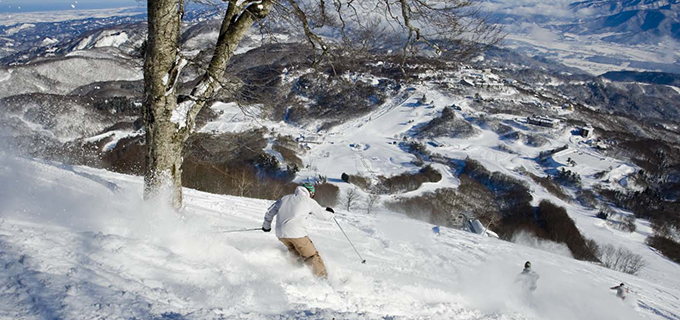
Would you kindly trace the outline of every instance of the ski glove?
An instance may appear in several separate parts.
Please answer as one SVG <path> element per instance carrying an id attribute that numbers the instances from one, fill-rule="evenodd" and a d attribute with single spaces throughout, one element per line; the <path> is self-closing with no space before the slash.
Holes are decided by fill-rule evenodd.
<path id="1" fill-rule="evenodd" d="M 271 230 L 271 228 L 268 228 L 262 227 L 262 231 L 266 232 L 270 232 Z"/>
<path id="2" fill-rule="evenodd" d="M 326 211 L 333 213 L 335 213 L 333 209 L 330 207 L 326 207 Z"/>

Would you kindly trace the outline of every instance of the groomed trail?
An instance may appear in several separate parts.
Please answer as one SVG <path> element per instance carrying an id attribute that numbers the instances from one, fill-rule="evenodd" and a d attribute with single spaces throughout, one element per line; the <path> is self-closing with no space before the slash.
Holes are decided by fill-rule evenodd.
<path id="1" fill-rule="evenodd" d="M 367 262 L 363 264 L 333 221 L 308 220 L 311 237 L 326 263 L 330 277 L 329 281 L 316 280 L 307 268 L 290 262 L 283 247 L 273 234 L 260 232 L 222 233 L 218 231 L 259 227 L 270 201 L 216 195 L 185 189 L 185 209 L 179 214 L 158 203 L 141 201 L 142 179 L 95 169 L 3 156 L 0 160 L 0 285 L 0 319 L 388 319 L 680 319 L 677 279 L 666 283 L 655 283 L 559 255 L 473 234 L 442 228 L 440 236 L 433 234 L 431 225 L 382 210 L 372 214 L 341 212 L 336 217 Z M 530 260 L 541 277 L 534 295 L 523 297 L 512 285 L 525 260 Z M 618 299 L 608 288 L 623 281 L 635 292 L 625 303 Z"/>

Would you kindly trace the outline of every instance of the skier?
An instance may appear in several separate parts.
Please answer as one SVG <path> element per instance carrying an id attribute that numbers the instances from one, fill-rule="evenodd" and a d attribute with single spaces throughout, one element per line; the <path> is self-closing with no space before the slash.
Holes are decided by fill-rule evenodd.
<path id="1" fill-rule="evenodd" d="M 540 276 L 536 272 L 531 269 L 531 261 L 526 261 L 523 271 L 519 274 L 515 280 L 515 282 L 520 284 L 522 290 L 526 293 L 535 291 L 537 288 L 537 282 Z"/>
<path id="2" fill-rule="evenodd" d="M 617 290 L 616 296 L 622 299 L 623 300 L 625 300 L 626 296 L 629 292 L 629 289 L 625 287 L 624 283 L 620 283 L 620 285 L 610 288 L 610 290 Z"/>
<path id="3" fill-rule="evenodd" d="M 265 232 L 271 232 L 271 224 L 274 216 L 278 215 L 276 226 L 276 235 L 292 255 L 298 259 L 302 259 L 312 270 L 315 276 L 323 279 L 327 279 L 327 272 L 324 263 L 314 245 L 307 234 L 305 227 L 305 219 L 311 214 L 315 215 L 318 219 L 331 220 L 334 218 L 334 211 L 331 207 L 323 208 L 313 199 L 315 192 L 315 187 L 310 183 L 305 183 L 296 188 L 294 194 L 284 196 L 273 204 L 269 209 L 265 215 L 262 230 Z"/>

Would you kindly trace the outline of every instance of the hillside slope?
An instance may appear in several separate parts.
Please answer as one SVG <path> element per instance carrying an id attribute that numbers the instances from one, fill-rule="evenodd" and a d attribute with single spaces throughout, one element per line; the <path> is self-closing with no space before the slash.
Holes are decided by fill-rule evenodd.
<path id="1" fill-rule="evenodd" d="M 103 48 L 95 50 L 74 52 L 65 58 L 46 59 L 29 64 L 14 66 L 0 66 L 0 97 L 36 92 L 58 94 L 66 94 L 79 87 L 96 82 L 122 80 L 138 80 L 142 78 L 141 71 L 141 66 L 117 49 L 113 48 Z"/>
<path id="2" fill-rule="evenodd" d="M 74 167 L 3 156 L 0 163 L 0 178 L 5 181 L 0 188 L 0 266 L 0 318 L 44 319 L 49 318 L 87 319 L 101 318 L 186 319 L 418 319 L 428 318 L 485 319 L 680 319 L 679 284 L 676 265 L 656 259 L 655 264 L 667 263 L 661 282 L 623 274 L 555 254 L 455 230 L 443 229 L 439 236 L 432 233 L 430 225 L 382 211 L 374 215 L 338 213 L 338 219 L 368 263 L 363 265 L 334 223 L 310 220 L 311 235 L 327 264 L 330 275 L 329 281 L 315 280 L 307 268 L 290 264 L 282 246 L 273 235 L 259 232 L 223 233 L 218 231 L 258 227 L 269 202 L 186 190 L 186 209 L 179 215 L 162 205 L 141 202 L 142 179 L 83 167 Z M 531 297 L 521 298 L 511 285 L 525 260 L 531 260 L 540 277 L 538 290 Z M 634 295 L 623 303 L 607 288 L 622 281 L 632 288 Z"/>
<path id="3" fill-rule="evenodd" d="M 678 271 L 678 266 L 648 248 L 644 241 L 653 231 L 648 222 L 640 219 L 636 224 L 636 231 L 632 233 L 618 230 L 596 217 L 597 209 L 587 209 L 573 201 L 563 201 L 530 178 L 524 171 L 544 178 L 564 168 L 580 175 L 584 190 L 600 186 L 615 190 L 635 190 L 640 188 L 634 181 L 634 174 L 640 168 L 629 161 L 608 156 L 606 151 L 598 150 L 595 141 L 598 137 L 584 138 L 574 133 L 578 128 L 562 121 L 551 129 L 528 124 L 526 118 L 504 114 L 489 114 L 484 106 L 463 95 L 448 94 L 433 86 L 417 85 L 406 89 L 369 114 L 346 122 L 322 133 L 316 133 L 317 126 L 313 124 L 302 128 L 285 124 L 253 119 L 245 116 L 232 104 L 217 104 L 212 107 L 221 114 L 220 118 L 203 127 L 203 132 L 238 132 L 262 126 L 269 128 L 275 134 L 283 134 L 303 138 L 309 151 L 301 157 L 307 166 L 299 172 L 298 181 L 314 180 L 320 175 L 326 177 L 346 192 L 351 186 L 340 181 L 342 173 L 364 176 L 376 182 L 379 176 L 395 176 L 405 171 L 414 172 L 421 169 L 413 163 L 417 158 L 397 143 L 404 140 L 412 141 L 414 132 L 441 114 L 444 108 L 455 104 L 460 110 L 455 110 L 455 118 L 468 120 L 478 133 L 474 136 L 461 138 L 445 136 L 420 141 L 430 153 L 459 161 L 476 160 L 491 172 L 498 172 L 526 183 L 530 188 L 534 207 L 544 198 L 564 207 L 583 235 L 594 240 L 599 244 L 628 248 L 648 261 L 648 265 L 640 271 L 640 276 L 656 283 L 666 283 L 668 275 Z M 455 168 L 435 161 L 425 162 L 434 166 L 444 177 L 440 182 L 426 183 L 416 190 L 399 195 L 411 198 L 441 188 L 458 188 L 459 182 Z M 532 97 L 520 95 L 513 89 L 483 94 L 483 99 L 510 100 L 530 104 Z M 539 153 L 564 146 L 568 149 L 553 154 L 548 161 L 540 161 Z M 543 109 L 544 114 L 551 112 L 564 115 L 571 111 L 553 107 Z M 540 147 L 528 142 L 528 137 L 545 142 Z M 430 101 L 426 103 L 418 102 L 424 94 Z M 496 129 L 504 124 L 509 132 Z M 382 196 L 385 201 L 393 200 L 393 196 Z M 453 217 L 461 212 L 452 212 Z M 521 138 L 507 138 L 515 135 Z"/>

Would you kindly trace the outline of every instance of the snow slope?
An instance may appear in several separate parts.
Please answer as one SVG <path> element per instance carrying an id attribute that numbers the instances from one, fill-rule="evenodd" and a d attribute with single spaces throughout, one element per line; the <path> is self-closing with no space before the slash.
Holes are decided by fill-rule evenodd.
<path id="1" fill-rule="evenodd" d="M 24 65 L 0 67 L 0 98 L 14 95 L 37 92 L 41 93 L 66 94 L 78 87 L 96 82 L 123 80 L 142 80 L 141 66 L 116 48 L 100 48 L 96 50 L 72 52 L 69 57 L 48 59 Z"/>
<path id="2" fill-rule="evenodd" d="M 358 213 L 337 213 L 338 219 L 367 262 L 363 265 L 333 222 L 309 220 L 310 234 L 326 263 L 331 278 L 327 281 L 314 280 L 308 268 L 290 263 L 283 247 L 273 235 L 260 232 L 222 233 L 218 231 L 259 227 L 269 201 L 208 194 L 186 189 L 186 209 L 179 214 L 158 203 L 141 202 L 142 179 L 84 167 L 77 167 L 12 157 L 3 154 L 0 158 L 0 287 L 0 319 L 91 319 L 95 318 L 182 319 L 591 319 L 680 319 L 677 265 L 664 281 L 655 281 L 620 273 L 556 254 L 477 235 L 444 228 L 439 236 L 431 232 L 431 225 L 383 211 L 370 215 Z M 538 290 L 527 298 L 517 293 L 512 284 L 525 260 L 531 260 L 540 277 Z M 635 295 L 623 303 L 607 288 L 622 281 L 630 286 Z"/>
<path id="3" fill-rule="evenodd" d="M 560 200 L 521 172 L 520 168 L 539 176 L 563 168 L 581 174 L 584 189 L 599 184 L 615 189 L 637 189 L 628 177 L 639 169 L 633 164 L 609 157 L 594 148 L 594 138 L 586 139 L 574 134 L 576 128 L 560 124 L 553 128 L 543 128 L 527 124 L 525 118 L 501 114 L 487 115 L 466 96 L 446 94 L 437 87 L 426 83 L 407 88 L 396 94 L 377 109 L 367 115 L 348 121 L 325 132 L 317 132 L 315 123 L 302 128 L 257 119 L 258 106 L 243 106 L 244 113 L 232 104 L 217 104 L 212 108 L 221 113 L 220 119 L 203 127 L 203 132 L 238 132 L 261 126 L 269 127 L 274 135 L 285 134 L 297 137 L 310 149 L 302 157 L 306 166 L 300 173 L 299 181 L 325 176 L 344 190 L 351 187 L 338 179 L 343 172 L 375 178 L 381 175 L 387 176 L 420 169 L 410 162 L 416 158 L 395 144 L 404 138 L 411 139 L 414 128 L 438 116 L 443 108 L 454 104 L 460 108 L 455 117 L 471 120 L 479 135 L 464 139 L 438 137 L 435 144 L 425 144 L 430 151 L 455 159 L 471 158 L 478 161 L 491 171 L 499 171 L 529 184 L 536 206 L 542 199 L 547 199 L 565 208 L 582 233 L 602 245 L 608 244 L 629 249 L 643 257 L 647 264 L 638 275 L 643 280 L 667 286 L 671 292 L 680 290 L 680 282 L 675 280 L 678 266 L 647 246 L 644 241 L 652 232 L 648 222 L 643 220 L 636 221 L 637 229 L 634 233 L 623 232 L 595 217 L 597 211 L 587 209 L 577 204 Z M 496 118 L 515 132 L 525 135 L 536 135 L 545 139 L 545 145 L 539 147 L 526 144 L 520 140 L 506 139 L 484 123 L 475 120 L 480 114 L 487 119 Z M 402 196 L 414 196 L 443 187 L 456 188 L 460 182 L 447 166 L 434 163 L 434 167 L 442 173 L 444 179 L 436 183 L 426 183 L 422 187 Z M 531 102 L 533 97 L 520 94 L 512 90 L 503 89 L 499 91 L 486 93 L 489 97 Z M 518 242 L 569 256 L 560 246 L 538 242 L 533 239 L 519 239 Z M 544 164 L 539 164 L 537 158 L 540 152 L 564 146 L 568 146 L 567 150 L 556 153 Z M 452 83 L 466 74 L 457 74 L 450 77 Z M 424 93 L 430 101 L 424 104 L 419 102 Z M 671 317 L 677 317 L 678 311 L 670 311 Z M 668 310 L 677 310 L 677 301 Z M 603 173 L 603 177 L 596 178 L 596 173 Z M 568 111 L 558 110 L 560 114 Z M 620 212 L 624 215 L 632 213 Z"/>

